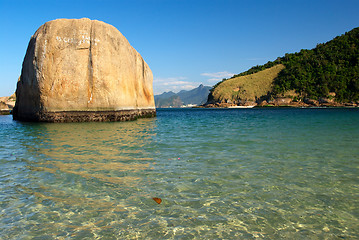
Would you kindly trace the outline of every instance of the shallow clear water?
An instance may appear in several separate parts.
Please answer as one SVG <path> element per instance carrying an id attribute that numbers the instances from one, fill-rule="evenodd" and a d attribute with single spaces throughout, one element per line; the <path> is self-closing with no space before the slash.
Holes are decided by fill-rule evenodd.
<path id="1" fill-rule="evenodd" d="M 11 116 L 0 116 L 0 239 L 198 239 L 339 239 L 358 239 L 359 233 L 359 109 L 175 109 L 163 110 L 159 109 L 155 119 L 141 119 L 133 122 L 52 124 L 40 123 L 24 123 L 12 121 Z M 162 198 L 161 205 L 154 202 L 153 197 Z"/>

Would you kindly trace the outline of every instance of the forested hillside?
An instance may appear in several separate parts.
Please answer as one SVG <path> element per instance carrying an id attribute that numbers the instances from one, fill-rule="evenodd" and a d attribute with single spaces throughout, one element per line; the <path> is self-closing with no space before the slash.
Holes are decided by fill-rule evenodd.
<path id="1" fill-rule="evenodd" d="M 310 98 L 317 99 L 323 97 L 329 97 L 329 93 L 335 93 L 335 101 L 342 102 L 359 101 L 359 28 L 355 28 L 349 32 L 335 38 L 327 43 L 319 44 L 313 50 L 302 50 L 297 53 L 287 54 L 283 57 L 277 59 L 260 66 L 256 66 L 241 74 L 235 75 L 231 78 L 252 74 L 274 66 L 282 63 L 285 67 L 274 80 L 271 95 L 275 97 L 290 90 L 295 90 L 300 96 Z M 212 93 L 216 87 L 229 79 L 225 79 L 221 82 L 216 84 L 212 90 Z"/>

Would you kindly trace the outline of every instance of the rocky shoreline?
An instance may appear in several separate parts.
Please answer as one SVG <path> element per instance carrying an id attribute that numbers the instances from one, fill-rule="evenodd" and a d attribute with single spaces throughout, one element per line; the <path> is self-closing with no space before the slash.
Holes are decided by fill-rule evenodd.
<path id="1" fill-rule="evenodd" d="M 124 121 L 128 121 L 135 120 L 139 118 L 150 118 L 156 116 L 156 109 L 135 109 L 133 110 L 128 110 L 106 111 L 70 111 L 48 112 L 43 112 L 36 115 L 22 116 L 20 120 L 24 121 L 35 122 L 33 121 L 46 122 L 60 123 L 67 122 L 103 122 Z M 14 114 L 14 120 L 18 120 L 16 114 Z"/>
<path id="2" fill-rule="evenodd" d="M 0 97 L 0 115 L 9 115 L 14 107 L 16 99 L 15 94 L 12 95 L 8 97 Z"/>
<path id="3" fill-rule="evenodd" d="M 341 103 L 335 101 L 335 100 L 327 98 L 321 98 L 317 100 L 306 98 L 297 100 L 297 99 L 293 100 L 292 98 L 279 97 L 272 100 L 252 101 L 240 101 L 236 102 L 228 101 L 224 101 L 208 102 L 198 107 L 207 108 L 223 108 L 250 107 L 291 107 L 295 108 L 326 107 L 359 107 L 359 102 Z"/>

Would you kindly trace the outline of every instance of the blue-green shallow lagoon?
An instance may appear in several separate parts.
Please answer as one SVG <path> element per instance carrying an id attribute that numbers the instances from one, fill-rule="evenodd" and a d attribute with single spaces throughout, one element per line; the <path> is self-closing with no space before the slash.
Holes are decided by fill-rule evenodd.
<path id="1" fill-rule="evenodd" d="M 156 118 L 130 122 L 53 124 L 43 123 L 24 123 L 12 121 L 11 116 L 0 116 L 0 239 L 264 239 L 359 239 L 359 109 L 159 109 Z M 153 196 L 163 199 L 161 205 L 154 202 Z"/>

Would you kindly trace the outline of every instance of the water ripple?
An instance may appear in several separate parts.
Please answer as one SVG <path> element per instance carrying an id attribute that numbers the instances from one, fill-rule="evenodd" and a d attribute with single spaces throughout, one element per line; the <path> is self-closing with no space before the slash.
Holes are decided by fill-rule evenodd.
<path id="1" fill-rule="evenodd" d="M 359 197 L 359 145 L 357 139 L 359 135 L 359 111 L 347 109 L 295 109 L 207 110 L 188 109 L 184 110 L 158 110 L 158 118 L 119 123 L 98 123 L 36 124 L 13 122 L 9 116 L 0 116 L 0 135 L 3 140 L 0 146 L 0 238 L 5 239 L 166 239 L 282 239 L 314 239 L 359 238 Z M 161 205 L 154 202 L 153 197 L 162 198 Z"/>

